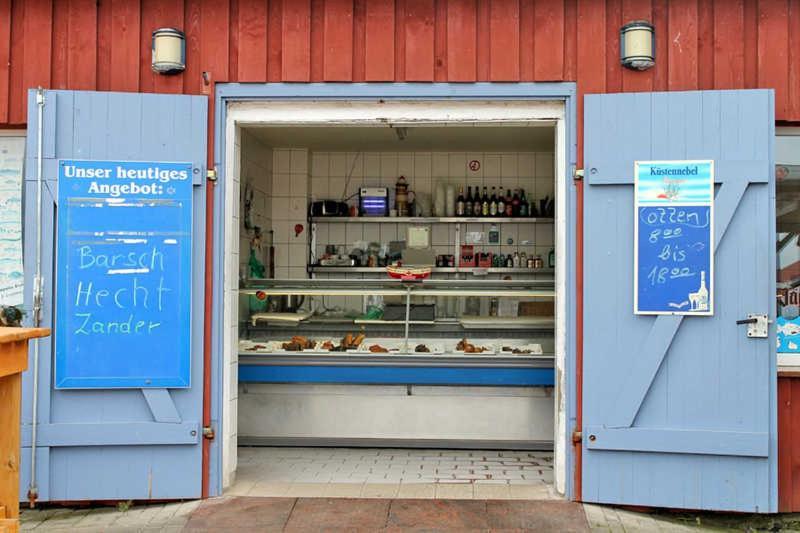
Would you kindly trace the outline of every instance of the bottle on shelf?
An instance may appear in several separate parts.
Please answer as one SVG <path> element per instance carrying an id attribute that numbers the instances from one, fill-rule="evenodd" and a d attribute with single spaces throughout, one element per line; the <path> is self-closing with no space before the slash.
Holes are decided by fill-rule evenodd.
<path id="1" fill-rule="evenodd" d="M 513 208 L 511 190 L 507 189 L 506 193 L 505 202 L 505 216 L 510 218 L 513 217 Z"/>
<path id="2" fill-rule="evenodd" d="M 445 204 L 446 206 L 445 188 L 443 183 L 440 180 L 436 185 L 434 202 L 434 206 L 435 216 L 440 217 L 446 216 L 446 211 Z"/>
<path id="3" fill-rule="evenodd" d="M 538 217 L 539 213 L 537 207 L 537 203 L 535 199 L 531 198 L 529 202 L 528 211 L 530 217 Z"/>
<path id="4" fill-rule="evenodd" d="M 548 267 L 550 268 L 554 268 L 555 266 L 555 254 L 554 249 L 551 249 L 548 255 Z"/>
<path id="5" fill-rule="evenodd" d="M 490 200 L 489 209 L 489 217 L 496 217 L 498 213 L 497 212 L 498 205 L 497 202 L 496 188 L 492 186 L 492 192 Z"/>
<path id="6" fill-rule="evenodd" d="M 467 196 L 465 200 L 464 211 L 464 216 L 468 216 L 466 217 L 472 216 L 473 208 L 472 186 L 468 186 L 468 191 Z"/>
<path id="7" fill-rule="evenodd" d="M 472 216 L 476 217 L 480 217 L 482 212 L 482 200 L 481 200 L 479 187 L 476 186 L 475 190 L 475 194 L 473 198 L 473 209 Z"/>
<path id="8" fill-rule="evenodd" d="M 506 257 L 506 265 L 505 263 L 506 268 L 513 268 L 514 266 L 514 262 L 512 254 L 509 253 Z"/>
<path id="9" fill-rule="evenodd" d="M 505 200 L 503 194 L 502 187 L 499 187 L 499 193 L 497 199 L 497 211 L 496 216 L 501 217 L 505 216 Z"/>
<path id="10" fill-rule="evenodd" d="M 526 198 L 524 189 L 521 189 L 520 204 L 520 217 L 529 217 L 529 206 L 528 202 Z"/>
<path id="11" fill-rule="evenodd" d="M 521 265 L 521 260 L 520 256 L 518 252 L 514 252 L 513 258 L 512 261 L 512 266 L 515 268 L 519 268 Z"/>
<path id="12" fill-rule="evenodd" d="M 519 190 L 514 188 L 514 193 L 512 199 L 512 212 L 514 217 L 520 217 L 520 205 Z"/>
<path id="13" fill-rule="evenodd" d="M 456 204 L 456 216 L 464 216 L 465 212 L 465 199 L 463 193 L 463 185 L 459 189 L 459 193 Z"/>
<path id="14" fill-rule="evenodd" d="M 450 217 L 455 216 L 456 199 L 455 194 L 455 190 L 454 185 L 448 184 L 446 188 L 446 216 Z"/>
<path id="15" fill-rule="evenodd" d="M 489 217 L 490 204 L 487 187 L 485 185 L 483 188 L 483 193 L 481 201 L 481 217 Z"/>

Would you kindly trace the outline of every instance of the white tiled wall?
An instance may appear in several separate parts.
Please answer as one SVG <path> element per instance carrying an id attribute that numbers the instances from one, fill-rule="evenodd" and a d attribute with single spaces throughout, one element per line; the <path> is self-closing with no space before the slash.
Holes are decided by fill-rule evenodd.
<path id="1" fill-rule="evenodd" d="M 529 201 L 537 201 L 554 193 L 554 161 L 552 153 L 525 152 L 498 153 L 494 152 L 467 153 L 459 152 L 372 152 L 366 153 L 314 152 L 311 156 L 310 196 L 314 199 L 340 199 L 352 197 L 363 186 L 381 186 L 389 188 L 391 196 L 398 176 L 403 175 L 419 199 L 426 199 L 429 206 L 434 206 L 437 184 L 454 184 L 457 196 L 459 187 L 481 187 L 501 187 L 505 190 L 523 188 Z M 406 224 L 322 224 L 318 227 L 316 255 L 322 254 L 325 244 L 345 245 L 348 249 L 358 240 L 386 242 L 405 239 Z M 524 251 L 527 255 L 540 254 L 547 262 L 547 255 L 553 246 L 553 224 L 522 225 L 516 224 L 498 224 L 502 245 L 485 249 L 505 254 Z M 437 254 L 453 253 L 455 227 L 436 224 L 431 227 L 433 248 Z M 487 232 L 491 224 L 471 224 L 465 230 Z M 477 170 L 470 169 L 470 161 L 478 161 Z M 512 245 L 507 244 L 509 237 L 514 241 Z M 357 201 L 351 198 L 350 205 Z"/>
<path id="2" fill-rule="evenodd" d="M 273 153 L 273 182 L 271 199 L 274 243 L 275 249 L 275 277 L 279 279 L 306 277 L 306 267 L 308 251 L 308 239 L 307 208 L 309 200 L 309 153 L 307 149 L 285 148 L 276 148 Z M 297 226 L 302 226 L 300 233 L 295 230 Z"/>
<path id="3" fill-rule="evenodd" d="M 271 226 L 271 204 L 269 197 L 272 186 L 272 151 L 246 131 L 237 131 L 234 144 L 233 173 L 226 185 L 229 189 L 226 198 L 225 214 L 234 222 L 226 226 L 226 255 L 224 275 L 224 307 L 227 311 L 224 316 L 224 341 L 230 354 L 223 369 L 223 378 L 229 385 L 223 392 L 223 423 L 222 434 L 225 441 L 223 447 L 223 486 L 230 486 L 237 463 L 238 365 L 239 314 L 246 311 L 246 301 L 238 297 L 239 280 L 243 266 L 249 261 L 250 240 L 254 232 L 245 228 L 244 215 L 244 195 L 247 188 L 253 187 L 251 223 L 267 232 Z M 266 245 L 260 253 L 260 259 L 266 263 Z"/>
<path id="4" fill-rule="evenodd" d="M 260 250 L 256 249 L 256 255 L 261 262 L 266 265 L 268 260 L 269 232 L 272 228 L 272 214 L 273 204 L 272 199 L 273 177 L 273 153 L 272 149 L 261 143 L 256 137 L 244 130 L 242 136 L 241 181 L 240 200 L 240 264 L 243 269 L 249 263 L 250 244 L 255 230 L 246 228 L 245 211 L 245 196 L 248 190 L 252 190 L 252 198 L 250 212 L 250 220 L 251 226 L 261 228 L 263 245 Z"/>
<path id="5" fill-rule="evenodd" d="M 393 188 L 398 176 L 403 175 L 416 193 L 431 198 L 437 184 L 441 181 L 459 186 L 501 186 L 505 189 L 524 188 L 528 194 L 538 199 L 548 195 L 552 196 L 554 189 L 554 153 L 522 152 L 499 153 L 495 152 L 466 153 L 462 152 L 374 152 L 360 153 L 330 152 L 313 152 L 311 156 L 311 195 L 317 199 L 340 199 L 355 194 L 360 186 L 384 186 Z M 470 170 L 470 161 L 477 161 L 481 167 L 476 170 Z M 350 180 L 346 186 L 347 176 L 352 170 Z"/>
<path id="6" fill-rule="evenodd" d="M 466 186 L 510 189 L 523 188 L 530 202 L 554 195 L 554 156 L 550 152 L 314 152 L 301 148 L 280 148 L 270 149 L 245 132 L 242 138 L 242 194 L 247 183 L 254 188 L 252 223 L 265 229 L 265 246 L 261 257 L 266 265 L 267 233 L 271 227 L 275 251 L 275 278 L 304 278 L 307 274 L 309 231 L 307 220 L 307 206 L 310 201 L 326 199 L 342 200 L 348 198 L 351 206 L 357 203 L 356 194 L 360 186 L 384 186 L 390 189 L 390 204 L 393 203 L 394 186 L 398 176 L 403 175 L 421 203 L 426 203 L 432 210 L 437 184 L 453 184 L 456 190 Z M 343 245 L 348 251 L 356 241 L 383 242 L 405 239 L 407 223 L 368 224 L 354 223 L 321 223 L 317 225 L 317 244 L 314 254 L 320 257 L 326 244 Z M 553 224 L 497 224 L 501 234 L 501 245 L 476 245 L 479 251 L 487 250 L 505 255 L 516 252 L 542 256 L 545 263 L 554 244 Z M 436 254 L 454 254 L 455 228 L 451 225 L 433 224 L 431 228 L 432 244 Z M 240 221 L 239 265 L 245 270 L 249 255 L 249 236 Z M 350 309 L 361 309 L 361 298 L 352 298 L 328 302 Z M 469 224 L 462 230 L 487 232 L 492 224 Z M 246 301 L 242 298 L 240 312 L 246 314 Z"/>

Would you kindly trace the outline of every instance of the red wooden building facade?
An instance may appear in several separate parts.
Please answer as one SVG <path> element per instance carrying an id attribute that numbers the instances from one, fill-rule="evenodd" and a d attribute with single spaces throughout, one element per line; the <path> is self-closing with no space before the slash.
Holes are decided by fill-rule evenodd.
<path id="1" fill-rule="evenodd" d="M 202 94 L 207 86 L 202 73 L 211 81 L 275 82 L 368 81 L 472 82 L 477 81 L 577 81 L 579 93 L 742 88 L 775 88 L 778 121 L 800 121 L 800 2 L 793 0 L 270 0 L 0 0 L 0 125 L 24 125 L 27 88 L 41 86 L 46 88 Z M 619 27 L 634 18 L 650 20 L 656 27 L 656 67 L 646 72 L 627 71 L 619 65 Z M 168 77 L 156 75 L 150 70 L 150 42 L 152 29 L 167 26 L 183 29 L 187 36 L 187 68 L 183 75 Z"/>
<path id="2" fill-rule="evenodd" d="M 12 0 L 0 0 L 0 128 L 25 127 L 27 89 L 34 87 L 82 90 L 210 94 L 214 82 L 459 82 L 576 81 L 579 93 L 752 88 L 774 88 L 777 120 L 781 123 L 800 123 L 800 0 Z M 645 18 L 656 26 L 656 65 L 646 72 L 624 70 L 619 61 L 619 29 L 628 21 Z M 186 71 L 178 76 L 161 76 L 151 72 L 151 32 L 158 27 L 175 27 L 186 32 Z M 791 416 L 791 396 L 800 394 L 800 381 L 782 380 L 779 410 L 782 443 L 800 432 L 800 416 Z M 790 465 L 800 464 L 783 445 L 781 459 L 781 505 L 782 509 L 800 508 L 800 482 L 793 483 Z M 579 165 L 582 158 L 582 112 L 579 98 L 578 143 Z"/>

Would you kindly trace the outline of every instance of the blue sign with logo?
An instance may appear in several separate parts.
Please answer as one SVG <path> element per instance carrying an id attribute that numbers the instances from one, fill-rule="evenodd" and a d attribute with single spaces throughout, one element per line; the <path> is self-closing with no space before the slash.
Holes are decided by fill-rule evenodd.
<path id="1" fill-rule="evenodd" d="M 191 271 L 192 225 L 192 169 L 189 163 L 155 162 L 86 161 L 61 160 L 59 164 L 55 384 L 56 388 L 178 388 L 190 386 Z"/>
<path id="2" fill-rule="evenodd" d="M 635 163 L 635 262 L 634 313 L 639 314 L 668 314 L 713 315 L 713 161 L 650 161 Z"/>

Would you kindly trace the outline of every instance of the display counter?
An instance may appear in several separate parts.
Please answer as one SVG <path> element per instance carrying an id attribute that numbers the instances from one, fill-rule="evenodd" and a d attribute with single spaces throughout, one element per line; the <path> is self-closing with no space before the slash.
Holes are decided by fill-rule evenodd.
<path id="1" fill-rule="evenodd" d="M 553 386 L 553 376 L 553 316 L 527 314 L 525 302 L 539 302 L 529 309 L 551 309 L 555 296 L 552 279 L 514 280 L 432 280 L 406 281 L 387 279 L 306 279 L 284 280 L 253 279 L 245 281 L 239 293 L 244 308 L 252 297 L 257 304 L 288 296 L 307 298 L 301 308 L 288 312 L 248 312 L 242 325 L 239 346 L 239 381 L 258 383 L 323 383 L 530 386 Z M 330 296 L 371 297 L 373 305 L 361 315 L 343 316 L 325 307 L 324 298 Z M 400 307 L 400 317 L 385 319 L 375 297 L 383 297 L 386 307 Z M 450 317 L 436 306 L 456 310 Z M 510 305 L 499 303 L 504 299 L 514 303 Z"/>

